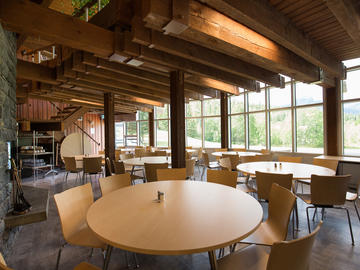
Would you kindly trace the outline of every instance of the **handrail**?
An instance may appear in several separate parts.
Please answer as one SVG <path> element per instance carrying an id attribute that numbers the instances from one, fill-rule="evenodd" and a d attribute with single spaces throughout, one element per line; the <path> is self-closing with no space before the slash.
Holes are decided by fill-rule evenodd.
<path id="1" fill-rule="evenodd" d="M 92 136 L 87 133 L 84 129 L 80 127 L 77 123 L 73 122 L 74 125 L 78 128 L 86 135 L 94 142 L 99 146 L 100 146 L 100 143 L 95 140 Z M 63 110 L 61 109 L 55 104 L 51 101 L 50 102 L 59 112 L 63 112 Z"/>

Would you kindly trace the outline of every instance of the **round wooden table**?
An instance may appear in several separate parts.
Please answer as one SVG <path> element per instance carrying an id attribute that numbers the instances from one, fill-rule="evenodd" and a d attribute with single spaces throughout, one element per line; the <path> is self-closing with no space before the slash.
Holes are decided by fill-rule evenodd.
<path id="1" fill-rule="evenodd" d="M 144 163 L 151 163 L 156 164 L 163 163 L 167 163 L 171 164 L 171 159 L 170 157 L 160 156 L 151 156 L 149 157 L 134 158 L 128 159 L 123 161 L 125 166 L 144 166 Z"/>
<path id="2" fill-rule="evenodd" d="M 161 255 L 178 255 L 205 252 L 209 252 L 212 269 L 216 269 L 216 258 L 213 250 L 233 244 L 245 238 L 258 228 L 262 220 L 263 212 L 261 205 L 251 196 L 239 190 L 222 185 L 197 181 L 160 181 L 126 187 L 113 192 L 97 200 L 89 209 L 87 215 L 87 222 L 91 230 L 102 240 L 108 244 L 111 254 L 111 246 L 138 253 Z M 157 197 L 157 191 L 165 192 L 165 200 L 159 203 L 155 201 Z"/>
<path id="3" fill-rule="evenodd" d="M 237 165 L 237 170 L 245 174 L 255 175 L 255 172 L 258 171 L 268 173 L 273 173 L 286 174 L 293 173 L 293 179 L 310 179 L 312 174 L 322 175 L 326 175 L 330 176 L 335 175 L 335 171 L 324 167 L 308 164 L 299 163 L 281 162 L 275 162 L 269 161 L 267 162 L 253 162 L 245 163 Z"/>
<path id="4" fill-rule="evenodd" d="M 241 152 L 229 151 L 225 151 L 227 152 L 213 152 L 212 155 L 216 157 L 222 157 L 223 154 L 234 155 L 239 155 L 239 157 L 244 156 L 249 156 L 262 155 L 261 153 L 257 152 L 243 152 L 239 151 Z"/>

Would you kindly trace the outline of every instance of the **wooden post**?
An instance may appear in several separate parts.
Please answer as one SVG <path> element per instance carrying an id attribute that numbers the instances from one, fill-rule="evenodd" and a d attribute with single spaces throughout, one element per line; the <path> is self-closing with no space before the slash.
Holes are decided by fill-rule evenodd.
<path id="1" fill-rule="evenodd" d="M 330 155 L 337 156 L 341 154 L 341 142 L 340 144 L 341 132 L 340 99 L 341 98 L 340 87 L 340 80 L 336 79 L 336 87 L 327 88 L 325 87 L 323 88 L 324 104 L 323 102 L 324 120 L 324 155 Z"/>
<path id="2" fill-rule="evenodd" d="M 228 148 L 229 146 L 229 136 L 228 117 L 228 98 L 226 93 L 222 92 L 221 93 L 220 101 L 221 121 L 221 148 Z"/>
<path id="3" fill-rule="evenodd" d="M 172 168 L 185 168 L 185 111 L 184 88 L 184 75 L 183 71 L 174 71 L 170 73 L 170 105 L 171 109 L 170 113 L 171 119 L 171 150 L 172 164 Z"/>
<path id="4" fill-rule="evenodd" d="M 149 119 L 148 123 L 149 127 L 149 145 L 154 147 L 155 146 L 154 129 L 154 112 L 152 111 L 153 112 L 149 112 L 149 114 L 147 115 L 149 115 L 148 119 Z"/>
<path id="5" fill-rule="evenodd" d="M 115 159 L 115 131 L 114 110 L 114 94 L 112 93 L 104 93 L 104 108 L 105 136 L 105 157 L 108 157 L 111 161 Z M 106 176 L 110 176 L 110 173 L 106 168 Z"/>

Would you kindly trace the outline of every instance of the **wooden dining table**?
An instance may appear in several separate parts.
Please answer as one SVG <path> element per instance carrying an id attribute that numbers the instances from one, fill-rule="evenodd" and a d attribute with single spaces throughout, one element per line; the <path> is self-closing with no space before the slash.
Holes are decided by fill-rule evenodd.
<path id="1" fill-rule="evenodd" d="M 222 157 L 223 154 L 232 155 L 238 155 L 239 157 L 244 156 L 249 156 L 262 155 L 262 153 L 256 152 L 250 152 L 246 151 L 242 152 L 243 151 L 238 152 L 234 151 L 227 151 L 223 152 L 213 152 L 212 155 L 216 157 Z"/>
<path id="2" fill-rule="evenodd" d="M 310 179 L 312 174 L 330 176 L 335 175 L 335 171 L 328 168 L 310 164 L 299 163 L 283 162 L 268 161 L 264 162 L 254 162 L 244 163 L 237 165 L 237 170 L 245 174 L 249 174 L 253 176 L 256 174 L 256 171 L 268 173 L 290 174 L 291 172 L 293 175 L 294 180 L 306 179 Z"/>
<path id="3" fill-rule="evenodd" d="M 197 181 L 162 181 L 136 185 L 119 189 L 97 200 L 89 209 L 87 215 L 87 222 L 90 229 L 103 241 L 108 245 L 105 262 L 103 269 L 107 269 L 113 247 L 137 253 L 160 255 L 181 255 L 208 252 L 211 269 L 217 269 L 215 250 L 235 243 L 245 238 L 257 229 L 262 221 L 263 211 L 258 201 L 251 196 L 239 190 L 223 185 Z M 164 200 L 159 202 L 156 200 L 158 191 L 164 192 Z"/>

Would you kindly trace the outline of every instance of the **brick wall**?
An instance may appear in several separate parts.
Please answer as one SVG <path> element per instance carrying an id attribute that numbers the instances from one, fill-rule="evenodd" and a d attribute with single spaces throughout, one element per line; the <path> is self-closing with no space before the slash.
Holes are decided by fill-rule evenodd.
<path id="1" fill-rule="evenodd" d="M 5 228 L 3 219 L 10 207 L 11 199 L 11 186 L 10 175 L 7 169 L 8 155 L 6 142 L 16 140 L 16 39 L 15 34 L 4 30 L 0 23 L 0 251 L 6 254 L 12 244 L 15 234 L 15 230 L 10 231 Z"/>

